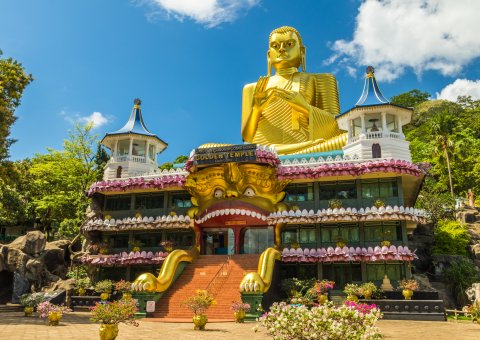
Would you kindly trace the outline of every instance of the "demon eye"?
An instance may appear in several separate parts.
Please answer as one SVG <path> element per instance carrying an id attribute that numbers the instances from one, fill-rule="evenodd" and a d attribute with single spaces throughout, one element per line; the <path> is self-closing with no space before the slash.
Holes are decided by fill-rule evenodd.
<path id="1" fill-rule="evenodd" d="M 214 193 L 214 197 L 217 198 L 223 198 L 225 194 L 224 190 L 223 190 L 219 188 L 215 189 Z"/>
<path id="2" fill-rule="evenodd" d="M 246 197 L 251 197 L 256 196 L 256 194 L 253 188 L 249 187 L 247 187 L 244 191 L 243 195 L 248 196 Z"/>

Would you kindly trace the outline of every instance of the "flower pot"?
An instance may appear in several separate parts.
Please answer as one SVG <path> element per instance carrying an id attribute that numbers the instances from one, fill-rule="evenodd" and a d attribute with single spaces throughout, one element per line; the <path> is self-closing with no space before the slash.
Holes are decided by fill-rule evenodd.
<path id="1" fill-rule="evenodd" d="M 132 246 L 132 251 L 135 252 L 140 252 L 141 250 L 142 249 L 138 246 L 134 246 L 133 248 Z"/>
<path id="2" fill-rule="evenodd" d="M 363 294 L 364 298 L 368 300 L 371 299 L 372 293 L 372 291 L 368 290 L 366 291 L 364 291 Z"/>
<path id="3" fill-rule="evenodd" d="M 318 302 L 321 306 L 322 305 L 328 302 L 328 295 L 326 294 L 320 294 L 318 297 Z"/>
<path id="4" fill-rule="evenodd" d="M 193 322 L 195 326 L 194 325 L 194 330 L 204 330 L 205 328 L 205 326 L 208 321 L 208 319 L 206 315 L 195 315 L 193 318 Z"/>
<path id="5" fill-rule="evenodd" d="M 104 292 L 100 294 L 100 297 L 102 301 L 104 301 L 108 300 L 109 296 L 109 293 L 105 292 Z"/>
<path id="6" fill-rule="evenodd" d="M 116 339 L 117 336 L 119 331 L 118 326 L 118 324 L 101 324 L 99 331 L 100 339 L 101 340 L 112 340 Z"/>
<path id="7" fill-rule="evenodd" d="M 358 302 L 358 297 L 355 295 L 347 295 L 347 298 L 345 298 L 349 301 Z"/>
<path id="8" fill-rule="evenodd" d="M 60 321 L 62 317 L 62 313 L 60 312 L 49 312 L 48 317 L 50 327 L 51 326 L 58 326 Z"/>
<path id="9" fill-rule="evenodd" d="M 243 323 L 245 318 L 246 314 L 244 310 L 239 310 L 241 311 L 236 311 L 234 312 L 235 320 L 238 323 Z"/>
<path id="10" fill-rule="evenodd" d="M 132 293 L 126 292 L 125 291 L 122 295 L 122 299 L 125 300 L 130 300 L 132 297 Z"/>
<path id="11" fill-rule="evenodd" d="M 86 289 L 84 288 L 78 288 L 78 296 L 85 296 L 86 294 Z"/>
<path id="12" fill-rule="evenodd" d="M 403 297 L 404 295 L 405 300 L 411 300 L 411 299 L 413 295 L 413 291 L 409 289 L 404 289 L 402 292 Z"/>
<path id="13" fill-rule="evenodd" d="M 168 246 L 163 249 L 167 252 L 170 252 L 174 249 L 172 247 Z"/>
<path id="14" fill-rule="evenodd" d="M 24 311 L 25 317 L 30 317 L 32 316 L 34 311 L 34 307 L 24 307 Z"/>

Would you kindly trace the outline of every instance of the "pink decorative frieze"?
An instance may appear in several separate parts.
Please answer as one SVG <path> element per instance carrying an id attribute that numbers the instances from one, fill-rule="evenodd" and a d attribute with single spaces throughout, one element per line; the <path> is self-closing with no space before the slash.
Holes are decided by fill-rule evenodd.
<path id="1" fill-rule="evenodd" d="M 416 177 L 420 176 L 425 172 L 418 166 L 410 162 L 402 160 L 382 160 L 378 161 L 374 161 L 353 163 L 349 161 L 332 163 L 328 163 L 317 165 L 306 164 L 286 165 L 284 164 L 278 168 L 278 180 L 297 179 L 314 179 L 322 177 L 335 176 L 358 176 L 370 173 L 379 172 L 405 174 L 411 175 Z"/>
<path id="2" fill-rule="evenodd" d="M 400 206 L 390 206 L 378 208 L 374 206 L 371 207 L 357 209 L 353 208 L 328 209 L 318 210 L 315 214 L 314 210 L 303 210 L 276 212 L 269 215 L 267 219 L 269 225 L 273 225 L 277 223 L 314 223 L 337 222 L 347 221 L 354 222 L 380 220 L 398 220 L 413 221 L 419 223 L 426 223 L 425 215 L 423 210 Z"/>
<path id="3" fill-rule="evenodd" d="M 412 261 L 418 258 L 416 254 L 409 249 L 408 246 L 380 246 L 364 248 L 343 246 L 345 247 L 311 248 L 283 249 L 281 258 L 283 262 L 320 262 L 324 263 L 343 262 L 367 262 L 390 261 Z"/>
<path id="4" fill-rule="evenodd" d="M 89 221 L 81 228 L 85 231 L 91 231 L 96 230 L 109 231 L 132 230 L 146 230 L 172 228 L 190 228 L 192 221 L 189 216 L 178 215 L 170 216 L 163 216 L 153 217 L 136 217 L 120 219 L 104 219 L 106 220 L 98 219 Z"/>
<path id="5" fill-rule="evenodd" d="M 118 266 L 135 265 L 158 264 L 164 261 L 167 256 L 168 256 L 169 252 L 154 252 L 150 251 L 134 252 L 133 251 L 129 253 L 123 251 L 121 254 L 105 255 L 87 255 L 80 258 L 80 261 L 85 264 L 88 264 L 100 266 Z"/>

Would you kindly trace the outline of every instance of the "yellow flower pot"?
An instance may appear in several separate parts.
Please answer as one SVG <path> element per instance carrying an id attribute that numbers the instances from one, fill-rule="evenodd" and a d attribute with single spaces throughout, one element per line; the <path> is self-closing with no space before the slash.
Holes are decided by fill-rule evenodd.
<path id="1" fill-rule="evenodd" d="M 132 251 L 135 252 L 140 252 L 141 248 L 138 246 L 134 246 L 133 248 L 132 246 Z"/>
<path id="2" fill-rule="evenodd" d="M 357 303 L 359 299 L 358 298 L 356 295 L 348 295 L 346 299 L 349 301 L 352 301 Z"/>
<path id="3" fill-rule="evenodd" d="M 368 290 L 366 291 L 364 291 L 363 294 L 364 298 L 367 299 L 371 299 L 372 293 L 372 291 Z"/>
<path id="4" fill-rule="evenodd" d="M 34 311 L 34 307 L 25 307 L 24 310 L 25 317 L 30 317 L 32 316 Z"/>
<path id="5" fill-rule="evenodd" d="M 103 293 L 101 293 L 100 296 L 101 300 L 104 301 L 108 300 L 109 296 L 109 293 L 105 292 Z"/>
<path id="6" fill-rule="evenodd" d="M 404 289 L 402 292 L 403 297 L 404 295 L 405 300 L 411 300 L 411 299 L 413 295 L 413 291 L 409 289 Z"/>
<path id="7" fill-rule="evenodd" d="M 321 306 L 322 305 L 328 302 L 328 295 L 326 294 L 322 294 L 318 296 L 318 302 Z"/>
<path id="8" fill-rule="evenodd" d="M 244 321 L 244 319 L 246 315 L 245 311 L 241 310 L 242 311 L 238 311 L 234 312 L 235 320 L 238 323 L 243 323 Z"/>
<path id="9" fill-rule="evenodd" d="M 122 299 L 125 300 L 130 300 L 132 298 L 132 294 L 127 292 L 126 292 L 122 294 Z"/>
<path id="10" fill-rule="evenodd" d="M 48 315 L 49 325 L 52 326 L 58 326 L 60 321 L 62 317 L 62 313 L 60 312 L 50 312 Z"/>
<path id="11" fill-rule="evenodd" d="M 118 324 L 102 324 L 99 330 L 100 340 L 112 340 L 116 339 L 117 336 L 119 331 L 118 326 Z"/>
<path id="12" fill-rule="evenodd" d="M 78 296 L 85 296 L 86 294 L 86 289 L 84 288 L 78 288 Z"/>
<path id="13" fill-rule="evenodd" d="M 193 322 L 195 326 L 194 325 L 194 330 L 205 330 L 205 325 L 207 324 L 208 320 L 207 316 L 205 315 L 195 315 L 193 318 Z"/>

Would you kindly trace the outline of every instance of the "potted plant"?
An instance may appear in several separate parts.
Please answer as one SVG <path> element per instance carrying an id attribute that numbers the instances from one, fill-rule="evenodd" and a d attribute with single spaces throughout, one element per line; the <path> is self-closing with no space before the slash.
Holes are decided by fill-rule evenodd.
<path id="1" fill-rule="evenodd" d="M 347 300 L 351 301 L 358 302 L 358 296 L 362 294 L 360 292 L 360 288 L 357 284 L 351 283 L 347 284 L 346 283 L 344 290 L 345 294 L 347 294 Z"/>
<path id="2" fill-rule="evenodd" d="M 75 286 L 77 289 L 78 295 L 81 296 L 85 296 L 86 294 L 86 290 L 91 286 L 91 282 L 89 278 L 87 277 L 82 277 L 75 280 Z"/>
<path id="3" fill-rule="evenodd" d="M 250 304 L 241 302 L 232 302 L 232 304 L 231 308 L 234 312 L 235 320 L 238 323 L 243 323 L 247 312 L 249 311 L 251 307 Z"/>
<path id="4" fill-rule="evenodd" d="M 34 309 L 38 304 L 42 302 L 44 298 L 44 294 L 42 293 L 34 293 L 30 294 L 23 294 L 20 298 L 20 303 L 24 308 L 25 317 L 29 317 L 33 315 Z"/>
<path id="5" fill-rule="evenodd" d="M 196 290 L 195 295 L 191 296 L 184 303 L 184 305 L 191 310 L 194 314 L 193 321 L 194 325 L 194 330 L 204 330 L 205 326 L 208 321 L 208 317 L 204 314 L 209 307 L 213 304 L 216 303 L 213 297 L 207 290 Z"/>
<path id="6" fill-rule="evenodd" d="M 328 204 L 330 209 L 338 209 L 342 208 L 343 204 L 341 200 L 337 199 L 331 199 Z"/>
<path id="7" fill-rule="evenodd" d="M 140 325 L 135 320 L 135 314 L 137 311 L 136 302 L 132 299 L 127 300 L 120 300 L 108 303 L 96 303 L 96 305 L 90 308 L 91 316 L 90 321 L 101 323 L 99 334 L 101 340 L 114 340 L 118 334 L 118 324 L 121 323 L 129 324 L 135 326 Z"/>
<path id="8" fill-rule="evenodd" d="M 467 306 L 466 306 L 465 310 L 472 319 L 472 321 L 476 321 L 480 326 L 480 302 L 473 302 L 471 305 Z"/>
<path id="9" fill-rule="evenodd" d="M 133 252 L 140 252 L 141 248 L 145 245 L 139 240 L 133 240 L 135 241 L 130 241 L 129 244 L 131 247 Z"/>
<path id="10" fill-rule="evenodd" d="M 108 299 L 110 292 L 111 294 L 113 282 L 112 281 L 107 279 L 108 280 L 103 280 L 96 283 L 94 288 L 95 292 L 100 293 L 100 296 L 101 300 L 105 300 L 104 301 Z"/>
<path id="11" fill-rule="evenodd" d="M 328 300 L 328 295 L 327 295 L 329 290 L 333 289 L 335 282 L 333 281 L 326 280 L 322 280 L 320 281 L 319 281 L 315 284 L 314 289 L 316 291 L 317 295 L 318 303 L 321 304 L 325 304 Z"/>
<path id="12" fill-rule="evenodd" d="M 385 206 L 385 202 L 380 199 L 376 199 L 373 204 L 377 209 L 381 207 L 384 207 Z"/>
<path id="13" fill-rule="evenodd" d="M 338 239 L 337 237 L 336 243 L 336 247 L 342 248 L 346 246 L 346 243 L 344 239 L 340 237 Z"/>
<path id="14" fill-rule="evenodd" d="M 127 300 L 132 298 L 132 283 L 128 281 L 121 279 L 121 280 L 115 283 L 115 291 L 123 293 L 122 294 L 122 298 Z"/>
<path id="15" fill-rule="evenodd" d="M 38 304 L 37 309 L 40 318 L 48 318 L 49 324 L 51 326 L 58 326 L 61 319 L 64 313 L 68 313 L 72 311 L 65 306 L 61 305 L 57 305 L 53 304 L 48 301 L 45 301 Z"/>
<path id="16" fill-rule="evenodd" d="M 160 245 L 163 249 L 166 252 L 170 252 L 172 251 L 174 246 L 174 242 L 169 240 L 168 240 L 161 242 Z"/>
<path id="17" fill-rule="evenodd" d="M 372 282 L 366 282 L 361 285 L 359 291 L 362 296 L 364 296 L 365 299 L 371 299 L 372 295 L 377 291 L 377 289 L 376 285 Z"/>
<path id="18" fill-rule="evenodd" d="M 417 281 L 413 279 L 407 280 L 403 279 L 405 280 L 401 280 L 399 284 L 399 288 L 402 289 L 402 294 L 406 300 L 411 300 L 412 296 L 413 296 L 413 292 L 419 289 L 419 285 Z"/>

